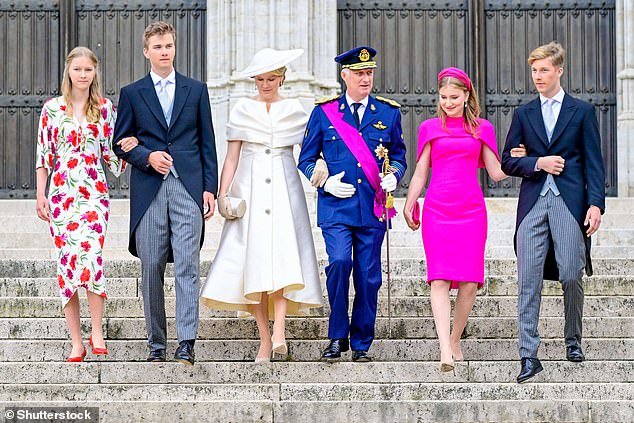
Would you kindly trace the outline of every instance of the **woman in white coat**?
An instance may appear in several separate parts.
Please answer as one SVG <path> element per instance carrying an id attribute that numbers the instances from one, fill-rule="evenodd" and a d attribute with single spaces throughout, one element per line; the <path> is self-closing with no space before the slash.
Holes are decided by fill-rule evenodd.
<path id="1" fill-rule="evenodd" d="M 219 213 L 226 218 L 217 253 L 201 293 L 204 304 L 211 308 L 238 311 L 241 316 L 255 315 L 260 337 L 260 346 L 255 362 L 267 362 L 273 354 L 286 355 L 285 315 L 306 315 L 310 308 L 322 306 L 322 294 L 310 222 L 303 189 L 293 155 L 293 146 L 302 142 L 308 116 L 297 99 L 285 99 L 280 96 L 279 89 L 284 81 L 287 64 L 301 55 L 303 50 L 286 50 L 263 49 L 255 55 L 250 65 L 242 74 L 254 78 L 258 94 L 251 98 L 239 99 L 231 111 L 227 128 L 228 149 L 221 176 L 218 203 Z M 243 217 L 235 219 L 231 216 L 229 196 L 246 200 L 246 211 Z M 272 336 L 269 329 L 269 317 L 274 319 Z"/>

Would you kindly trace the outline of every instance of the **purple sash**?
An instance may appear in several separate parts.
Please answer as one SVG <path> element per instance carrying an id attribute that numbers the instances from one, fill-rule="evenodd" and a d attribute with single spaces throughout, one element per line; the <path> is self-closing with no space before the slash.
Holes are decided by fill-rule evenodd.
<path id="1" fill-rule="evenodd" d="M 386 196 L 380 185 L 381 179 L 379 176 L 380 170 L 373 155 L 365 141 L 359 133 L 358 130 L 343 120 L 343 114 L 339 112 L 337 102 L 332 101 L 328 103 L 321 105 L 322 110 L 353 155 L 361 165 L 363 171 L 370 184 L 375 191 L 374 204 L 373 208 L 375 216 L 381 220 L 385 217 L 385 208 Z M 391 218 L 396 215 L 396 210 L 392 208 L 388 210 L 388 217 Z"/>

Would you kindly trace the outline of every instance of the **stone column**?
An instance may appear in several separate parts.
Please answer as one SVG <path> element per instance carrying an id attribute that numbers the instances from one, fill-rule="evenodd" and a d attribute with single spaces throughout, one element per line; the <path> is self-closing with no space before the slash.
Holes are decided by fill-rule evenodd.
<path id="1" fill-rule="evenodd" d="M 618 197 L 634 197 L 634 29 L 634 3 L 630 0 L 617 0 L 616 8 L 617 76 L 617 125 Z"/>
<path id="2" fill-rule="evenodd" d="M 336 0 L 207 0 L 207 81 L 213 113 L 219 164 L 223 162 L 226 154 L 226 124 L 230 109 L 239 98 L 256 94 L 253 79 L 240 77 L 240 71 L 247 67 L 255 53 L 262 48 L 290 49 L 303 48 L 306 53 L 289 65 L 285 84 L 282 90 L 282 96 L 300 99 L 307 111 L 312 110 L 314 99 L 335 94 L 339 87 L 337 80 L 337 67 L 332 59 L 337 53 L 337 17 Z"/>

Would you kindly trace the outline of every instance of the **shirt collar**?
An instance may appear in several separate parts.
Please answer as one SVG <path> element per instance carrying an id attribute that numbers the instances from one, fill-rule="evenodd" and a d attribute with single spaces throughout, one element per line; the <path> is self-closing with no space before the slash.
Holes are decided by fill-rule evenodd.
<path id="1" fill-rule="evenodd" d="M 346 99 L 347 103 L 351 108 L 353 103 L 361 103 L 364 108 L 367 107 L 369 97 L 367 96 L 363 99 L 360 101 L 355 102 L 348 94 L 346 91 Z"/>
<path id="2" fill-rule="evenodd" d="M 540 94 L 540 102 L 542 106 L 543 106 L 545 102 L 551 99 L 555 100 L 557 103 L 562 104 L 565 93 L 564 91 L 561 87 L 559 91 L 557 94 L 550 98 L 548 98 Z"/>
<path id="3" fill-rule="evenodd" d="M 175 69 L 172 69 L 171 73 L 165 78 L 163 78 L 158 75 L 152 71 L 150 71 L 150 75 L 152 79 L 154 85 L 156 86 L 160 81 L 165 80 L 169 83 L 175 83 Z"/>

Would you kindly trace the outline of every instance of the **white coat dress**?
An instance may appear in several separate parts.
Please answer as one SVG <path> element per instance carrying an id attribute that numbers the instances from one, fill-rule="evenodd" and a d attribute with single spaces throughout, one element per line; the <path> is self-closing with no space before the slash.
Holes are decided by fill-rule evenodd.
<path id="1" fill-rule="evenodd" d="M 261 293 L 272 293 L 281 289 L 288 302 L 287 315 L 307 315 L 309 308 L 322 306 L 322 293 L 311 227 L 303 188 L 293 154 L 293 146 L 302 142 L 308 116 L 297 99 L 286 99 L 272 103 L 268 112 L 264 102 L 245 98 L 239 100 L 231 111 L 227 129 L 227 140 L 241 140 L 242 144 L 239 163 L 228 195 L 246 200 L 246 212 L 243 218 L 225 221 L 218 249 L 201 293 L 204 304 L 210 308 L 239 311 L 240 317 L 252 314 L 251 305 L 260 303 Z M 273 317 L 273 303 L 269 297 L 269 316 Z"/>

